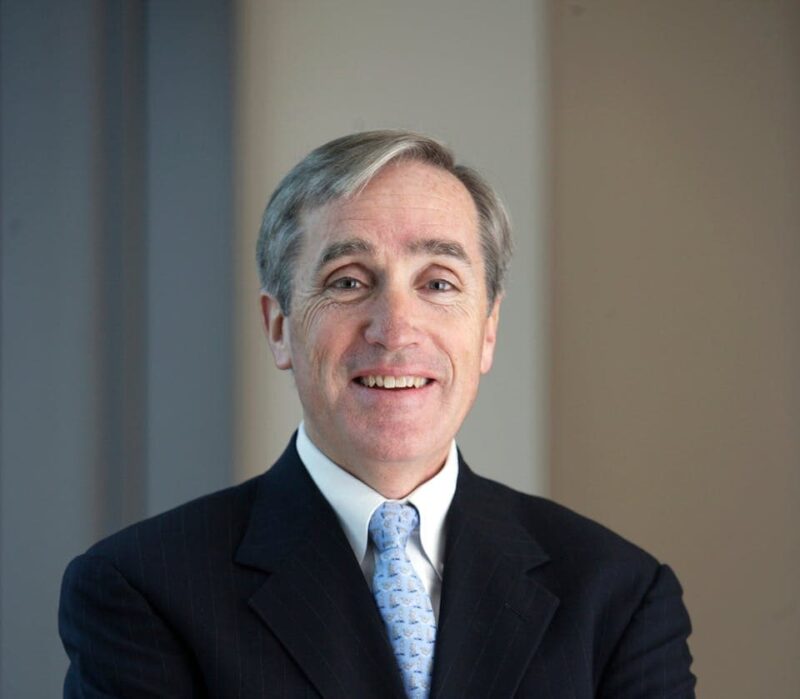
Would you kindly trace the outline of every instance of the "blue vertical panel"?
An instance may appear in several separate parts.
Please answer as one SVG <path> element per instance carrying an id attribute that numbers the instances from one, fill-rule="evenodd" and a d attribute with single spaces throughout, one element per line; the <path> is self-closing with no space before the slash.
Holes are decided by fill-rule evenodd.
<path id="1" fill-rule="evenodd" d="M 231 478 L 232 342 L 232 289 L 231 274 L 233 239 L 231 208 L 231 110 L 230 7 L 220 0 L 161 0 L 148 2 L 146 55 L 148 94 L 147 202 L 148 268 L 148 384 L 147 388 L 148 440 L 148 510 L 153 513 L 227 484 Z"/>
<path id="2" fill-rule="evenodd" d="M 0 697 L 58 697 L 67 662 L 56 633 L 57 598 L 61 575 L 69 557 L 92 537 L 98 526 L 96 505 L 102 485 L 96 475 L 97 430 L 96 245 L 101 217 L 96 200 L 97 168 L 98 93 L 96 75 L 99 28 L 95 2 L 54 3 L 43 0 L 4 0 L 2 4 L 2 117 L 0 191 L 2 214 L 2 325 L 1 380 L 2 469 L 0 473 Z"/>

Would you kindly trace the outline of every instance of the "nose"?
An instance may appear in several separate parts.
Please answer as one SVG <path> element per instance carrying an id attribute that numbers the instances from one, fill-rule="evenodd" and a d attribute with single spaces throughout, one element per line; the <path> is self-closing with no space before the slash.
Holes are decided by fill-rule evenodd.
<path id="1" fill-rule="evenodd" d="M 418 343 L 419 338 L 418 319 L 412 292 L 386 288 L 372 300 L 366 327 L 364 331 L 364 338 L 371 344 L 380 346 L 389 351 L 396 351 Z"/>

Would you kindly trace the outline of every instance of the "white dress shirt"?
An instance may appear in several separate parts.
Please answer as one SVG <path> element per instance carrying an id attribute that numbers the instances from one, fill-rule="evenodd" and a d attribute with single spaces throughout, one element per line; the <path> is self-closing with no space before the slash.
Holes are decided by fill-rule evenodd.
<path id="1" fill-rule="evenodd" d="M 386 501 L 385 497 L 335 464 L 312 443 L 302 422 L 299 427 L 296 445 L 299 456 L 312 479 L 335 512 L 371 589 L 376 555 L 375 547 L 369 540 L 368 527 L 371 516 L 378 507 Z M 430 596 L 434 613 L 438 622 L 445 549 L 445 518 L 455 492 L 458 473 L 458 461 L 456 447 L 453 440 L 443 468 L 432 478 L 422 484 L 400 502 L 413 504 L 419 513 L 420 525 L 409 537 L 406 551 L 411 562 Z"/>

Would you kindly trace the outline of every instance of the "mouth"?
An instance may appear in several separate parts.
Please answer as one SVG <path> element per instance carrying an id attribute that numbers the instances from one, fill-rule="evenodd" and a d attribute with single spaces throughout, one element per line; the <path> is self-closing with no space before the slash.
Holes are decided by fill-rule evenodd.
<path id="1" fill-rule="evenodd" d="M 407 376 L 368 375 L 359 377 L 354 380 L 361 385 L 368 388 L 376 388 L 393 390 L 404 389 L 420 389 L 432 381 L 429 378 L 411 375 Z"/>

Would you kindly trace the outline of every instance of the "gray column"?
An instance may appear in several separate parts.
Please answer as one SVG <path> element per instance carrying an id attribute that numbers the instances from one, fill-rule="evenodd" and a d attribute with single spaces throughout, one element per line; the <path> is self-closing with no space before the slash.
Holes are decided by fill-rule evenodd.
<path id="1" fill-rule="evenodd" d="M 149 3 L 146 54 L 147 86 L 148 162 L 146 222 L 149 273 L 147 307 L 148 511 L 153 514 L 188 498 L 225 486 L 231 478 L 232 282 L 231 104 L 230 20 L 228 4 L 219 0 L 174 0 Z"/>

